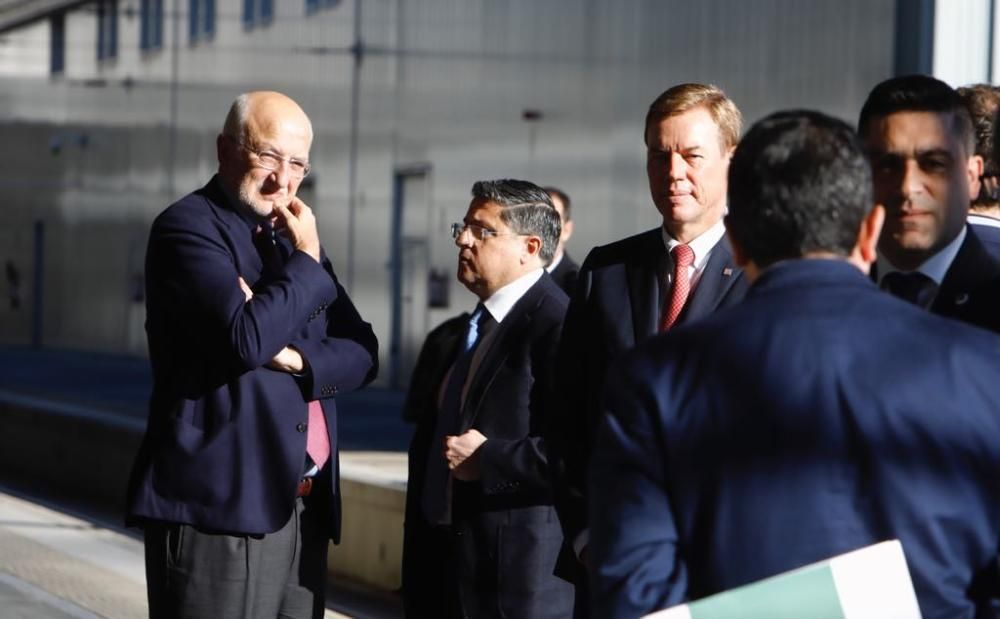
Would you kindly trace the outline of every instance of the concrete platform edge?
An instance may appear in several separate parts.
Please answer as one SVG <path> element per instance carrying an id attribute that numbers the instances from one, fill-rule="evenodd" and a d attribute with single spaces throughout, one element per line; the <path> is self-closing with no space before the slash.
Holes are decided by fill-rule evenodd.
<path id="1" fill-rule="evenodd" d="M 126 486 L 133 458 L 140 443 L 145 423 L 92 408 L 0 391 L 0 475 L 38 485 L 58 495 L 120 513 L 124 511 Z M 341 455 L 344 516 L 343 542 L 329 549 L 330 580 L 343 578 L 387 592 L 399 589 L 405 491 L 405 454 L 380 454 L 372 466 L 370 454 L 345 452 Z"/>

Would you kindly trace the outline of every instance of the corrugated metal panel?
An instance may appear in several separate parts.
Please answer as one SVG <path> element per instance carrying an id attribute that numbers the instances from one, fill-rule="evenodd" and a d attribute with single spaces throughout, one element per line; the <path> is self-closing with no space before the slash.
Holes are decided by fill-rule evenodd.
<path id="1" fill-rule="evenodd" d="M 711 81 L 725 88 L 751 122 L 778 108 L 811 107 L 852 120 L 871 86 L 893 73 L 895 0 L 703 0 L 695 3 L 672 0 L 360 0 L 364 52 L 359 81 L 357 194 L 348 195 L 355 1 L 306 16 L 303 1 L 276 2 L 273 23 L 248 31 L 241 25 L 239 0 L 220 0 L 215 39 L 190 45 L 185 30 L 187 2 L 167 1 L 163 51 L 144 54 L 138 50 L 137 20 L 121 21 L 121 50 L 115 62 L 99 64 L 94 57 L 94 14 L 83 10 L 67 16 L 67 68 L 63 78 L 6 76 L 0 99 L 0 122 L 18 154 L 3 176 L 5 234 L 29 234 L 35 219 L 45 220 L 54 249 L 47 262 L 48 307 L 45 340 L 53 345 L 136 351 L 135 334 L 120 327 L 136 310 L 128 293 L 150 219 L 170 201 L 205 182 L 215 167 L 214 139 L 230 102 L 242 90 L 273 87 L 295 96 L 313 117 L 317 136 L 312 155 L 317 173 L 306 200 L 316 208 L 325 245 L 339 270 L 349 260 L 348 203 L 356 206 L 354 299 L 387 343 L 390 279 L 387 270 L 392 170 L 415 162 L 431 164 L 417 218 L 403 235 L 427 248 L 420 268 L 454 273 L 455 249 L 443 225 L 463 215 L 470 186 L 477 179 L 512 176 L 560 186 L 573 196 L 577 232 L 568 249 L 579 260 L 592 247 L 657 224 L 645 177 L 642 123 L 648 103 L 661 91 L 679 81 Z M 449 309 L 415 308 L 405 346 L 418 347 L 425 327 L 471 303 L 454 281 Z M 0 50 L 0 71 L 10 49 L 47 49 L 44 28 L 10 34 Z M 0 342 L 16 337 L 2 325 L 14 324 L 0 307 Z M 24 243 L 4 242 L 15 259 L 24 264 Z M 174 80 L 173 23 L 182 25 Z M 171 95 L 177 96 L 177 123 L 171 123 Z M 523 120 L 526 108 L 540 112 L 539 120 Z M 170 161 L 170 139 L 176 140 L 176 156 Z"/>

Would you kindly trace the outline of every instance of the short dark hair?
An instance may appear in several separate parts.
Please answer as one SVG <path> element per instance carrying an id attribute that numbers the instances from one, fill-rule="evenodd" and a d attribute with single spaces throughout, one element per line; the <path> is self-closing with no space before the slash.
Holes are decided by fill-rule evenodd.
<path id="1" fill-rule="evenodd" d="M 873 207 L 872 173 L 859 139 L 852 128 L 842 121 L 818 112 L 805 110 L 790 110 L 773 114 L 756 123 L 742 139 L 734 154 L 729 168 L 727 229 L 746 257 L 762 268 L 781 260 L 798 258 L 811 253 L 827 253 L 848 256 L 854 248 L 862 222 Z"/>
<path id="2" fill-rule="evenodd" d="M 998 112 L 1000 112 L 1000 88 L 987 84 L 976 84 L 956 89 L 959 95 L 965 103 L 971 117 L 975 139 L 975 153 L 984 159 L 983 177 L 1000 177 L 1000 165 L 997 160 L 996 144 L 994 135 Z M 973 202 L 974 205 L 991 205 L 997 203 L 997 196 L 990 194 L 990 191 L 984 183 Z"/>
<path id="3" fill-rule="evenodd" d="M 559 215 L 552 203 L 548 193 L 539 186 L 527 181 L 514 179 L 497 179 L 499 180 L 479 181 L 472 186 L 472 197 L 501 205 L 501 220 L 517 234 L 538 236 L 542 241 L 540 256 L 545 266 L 551 262 L 561 233 L 561 223 Z"/>
<path id="4" fill-rule="evenodd" d="M 564 217 L 566 221 L 571 221 L 571 199 L 565 192 L 553 186 L 547 186 L 543 188 L 551 197 L 553 196 L 559 199 L 563 206 Z"/>
<path id="5" fill-rule="evenodd" d="M 926 75 L 916 74 L 890 78 L 876 85 L 870 93 L 863 106 L 859 115 L 858 132 L 864 140 L 874 119 L 881 118 L 900 112 L 928 112 L 944 114 L 950 114 L 953 120 L 951 129 L 954 135 L 959 138 L 970 157 L 974 152 L 974 137 L 971 118 L 964 102 L 957 91 L 942 81 Z"/>

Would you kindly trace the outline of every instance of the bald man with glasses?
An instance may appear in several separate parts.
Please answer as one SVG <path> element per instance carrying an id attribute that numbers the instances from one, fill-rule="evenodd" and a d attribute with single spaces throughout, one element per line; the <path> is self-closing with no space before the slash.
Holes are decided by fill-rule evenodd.
<path id="1" fill-rule="evenodd" d="M 295 195 L 308 170 L 313 131 L 307 115 L 293 100 L 277 92 L 252 92 L 236 98 L 217 141 L 218 173 L 203 187 L 167 208 L 153 223 L 146 259 L 147 331 L 154 382 L 147 430 L 134 466 L 128 492 L 128 520 L 144 528 L 149 609 L 151 618 L 204 618 L 317 619 L 324 615 L 328 540 L 340 541 L 340 508 L 335 395 L 367 385 L 377 372 L 377 341 L 370 325 L 361 318 L 321 248 L 314 213 Z"/>

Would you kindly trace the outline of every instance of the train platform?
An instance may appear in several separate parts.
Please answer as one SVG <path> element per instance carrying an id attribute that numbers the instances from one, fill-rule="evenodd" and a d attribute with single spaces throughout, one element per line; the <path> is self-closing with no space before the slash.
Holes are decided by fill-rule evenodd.
<path id="1" fill-rule="evenodd" d="M 147 617 L 141 533 L 123 527 L 124 482 L 143 431 L 151 380 L 146 359 L 89 352 L 0 347 L 0 616 L 4 619 L 36 618 Z M 406 470 L 405 452 L 411 428 L 400 419 L 402 392 L 372 388 L 338 397 L 345 542 L 329 548 L 328 617 L 385 618 L 402 615 L 398 592 Z"/>
<path id="2" fill-rule="evenodd" d="M 141 619 L 148 616 L 145 588 L 142 541 L 135 532 L 124 531 L 113 525 L 44 501 L 31 500 L 9 488 L 0 487 L 0 615 L 5 619 Z M 326 618 L 366 618 L 379 619 L 399 616 L 398 602 L 387 596 L 341 586 L 331 588 Z"/>

